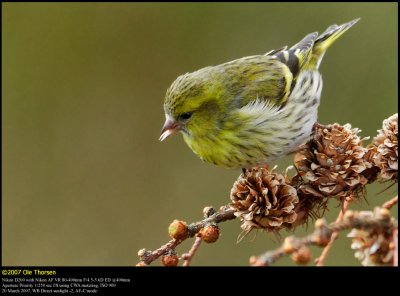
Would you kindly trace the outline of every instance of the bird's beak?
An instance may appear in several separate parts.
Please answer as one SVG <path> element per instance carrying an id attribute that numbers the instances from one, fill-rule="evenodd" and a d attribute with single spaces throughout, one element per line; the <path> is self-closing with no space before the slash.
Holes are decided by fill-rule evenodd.
<path id="1" fill-rule="evenodd" d="M 168 116 L 167 116 L 163 127 L 161 133 L 159 140 L 162 141 L 171 135 L 175 133 L 181 129 L 180 125 L 178 123 Z"/>

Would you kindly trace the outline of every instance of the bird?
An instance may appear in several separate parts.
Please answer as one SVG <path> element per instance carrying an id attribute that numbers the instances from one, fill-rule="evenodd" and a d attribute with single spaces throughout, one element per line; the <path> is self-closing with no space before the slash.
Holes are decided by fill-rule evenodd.
<path id="1" fill-rule="evenodd" d="M 204 161 L 224 168 L 247 168 L 267 166 L 272 162 L 292 153 L 311 138 L 314 123 L 316 124 L 323 82 L 319 67 L 326 51 L 340 36 L 360 20 L 355 19 L 341 25 L 330 25 L 320 36 L 317 31 L 306 35 L 301 41 L 289 48 L 285 46 L 277 50 L 272 50 L 262 55 L 248 56 L 215 66 L 208 66 L 196 71 L 179 76 L 167 89 L 164 101 L 165 120 L 159 140 L 162 141 L 176 132 L 182 132 L 185 143 Z"/>

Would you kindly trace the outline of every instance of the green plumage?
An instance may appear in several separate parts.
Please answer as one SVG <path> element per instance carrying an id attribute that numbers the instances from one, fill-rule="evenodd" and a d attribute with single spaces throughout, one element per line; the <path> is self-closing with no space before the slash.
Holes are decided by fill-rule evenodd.
<path id="1" fill-rule="evenodd" d="M 312 33 L 303 38 L 300 42 L 288 49 L 273 50 L 264 55 L 250 56 L 219 65 L 205 68 L 178 77 L 168 90 L 165 98 L 164 107 L 167 119 L 161 140 L 168 136 L 165 132 L 173 128 L 182 131 L 186 142 L 192 150 L 204 160 L 225 167 L 247 167 L 266 163 L 292 152 L 310 136 L 311 129 L 317 118 L 317 112 L 322 86 L 322 78 L 318 71 L 321 60 L 328 47 L 359 20 L 355 20 L 339 26 L 333 24 L 323 34 Z"/>

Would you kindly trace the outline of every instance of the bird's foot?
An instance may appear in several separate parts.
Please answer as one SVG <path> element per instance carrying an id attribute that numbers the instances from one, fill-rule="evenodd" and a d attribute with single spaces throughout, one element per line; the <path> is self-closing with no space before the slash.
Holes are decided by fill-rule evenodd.
<path id="1" fill-rule="evenodd" d="M 269 170 L 269 168 L 270 168 L 268 164 L 258 164 L 260 165 L 256 165 L 249 168 L 250 169 L 259 169 L 263 168 L 264 169 Z"/>
<path id="2" fill-rule="evenodd" d="M 312 128 L 312 131 L 314 131 L 318 128 L 322 129 L 330 127 L 328 125 L 324 125 L 317 122 L 315 122 Z"/>

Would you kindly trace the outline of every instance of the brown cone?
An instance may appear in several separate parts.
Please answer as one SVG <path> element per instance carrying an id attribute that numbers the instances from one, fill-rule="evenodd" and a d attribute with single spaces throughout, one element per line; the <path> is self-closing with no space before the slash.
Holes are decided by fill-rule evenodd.
<path id="1" fill-rule="evenodd" d="M 364 227 L 357 229 L 354 228 L 347 236 L 352 238 L 352 243 L 351 248 L 356 250 L 355 257 L 360 261 L 362 265 L 367 266 L 393 265 L 394 256 L 393 241 L 393 227 L 381 228 Z M 360 216 L 366 219 L 376 218 L 379 212 L 375 210 L 374 212 L 360 212 Z M 394 225 L 394 217 L 389 217 L 390 224 Z"/>
<path id="2" fill-rule="evenodd" d="M 372 164 L 373 165 L 369 168 L 368 168 L 361 173 L 363 176 L 367 178 L 369 184 L 375 181 L 376 181 L 380 172 L 380 168 L 375 164 L 375 158 L 377 150 L 376 146 L 372 144 L 370 144 L 366 147 L 367 151 L 364 156 L 365 161 L 366 161 Z"/>
<path id="3" fill-rule="evenodd" d="M 338 124 L 333 124 L 328 126 L 316 126 L 313 137 L 295 156 L 295 165 L 301 176 L 305 177 L 309 182 L 299 188 L 305 192 L 321 198 L 333 196 L 345 197 L 352 193 L 356 193 L 362 189 L 364 185 L 368 183 L 368 179 L 360 173 L 374 166 L 363 157 L 368 150 L 362 146 L 362 141 L 357 134 L 359 133 L 359 129 L 352 129 L 349 124 L 342 126 Z"/>
<path id="4" fill-rule="evenodd" d="M 314 220 L 322 217 L 327 207 L 327 199 L 323 196 L 317 192 L 307 190 L 304 179 L 298 174 L 297 174 L 291 178 L 286 174 L 285 178 L 287 183 L 294 187 L 297 191 L 299 201 L 294 210 L 297 214 L 297 220 L 293 223 L 293 227 L 297 227 L 298 225 L 307 224 L 310 217 Z"/>
<path id="5" fill-rule="evenodd" d="M 294 209 L 299 200 L 295 188 L 287 184 L 283 175 L 278 174 L 271 172 L 264 168 L 258 168 L 245 171 L 235 182 L 231 191 L 231 207 L 236 210 L 235 215 L 241 219 L 242 223 L 241 228 L 247 233 L 254 229 L 264 229 L 268 231 L 278 231 L 282 228 L 291 228 L 292 223 L 296 221 L 297 215 Z"/>
<path id="6" fill-rule="evenodd" d="M 398 181 L 398 115 L 397 113 L 384 120 L 382 129 L 378 131 L 378 135 L 373 139 L 373 144 L 376 148 L 376 152 L 374 156 L 374 160 L 375 164 L 379 167 L 382 179 L 387 180 L 391 180 Z"/>

